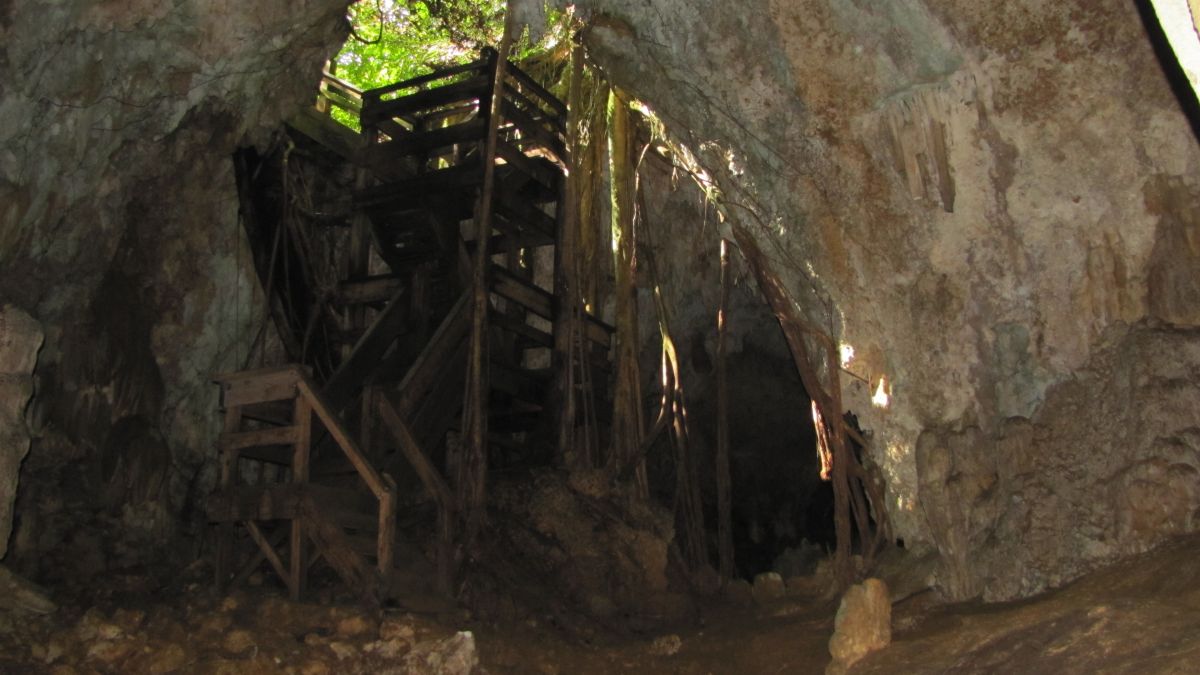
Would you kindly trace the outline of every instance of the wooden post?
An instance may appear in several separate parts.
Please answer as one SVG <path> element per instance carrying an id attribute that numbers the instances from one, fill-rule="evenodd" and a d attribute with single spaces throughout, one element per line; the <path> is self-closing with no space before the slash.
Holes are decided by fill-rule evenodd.
<path id="1" fill-rule="evenodd" d="M 359 434 L 360 446 L 368 459 L 372 461 L 376 459 L 374 451 L 374 436 L 376 416 L 376 401 L 378 389 L 377 385 L 367 385 L 362 388 L 360 407 L 360 423 Z"/>
<path id="2" fill-rule="evenodd" d="M 727 341 L 728 310 L 731 280 L 730 269 L 729 242 L 723 238 L 720 243 L 720 281 L 721 287 L 717 320 L 717 357 L 716 370 L 717 392 L 717 446 L 715 466 L 718 512 L 718 545 L 719 571 L 723 580 L 729 581 L 735 574 L 731 514 L 730 435 L 728 412 Z"/>
<path id="3" fill-rule="evenodd" d="M 377 556 L 378 568 L 385 579 L 391 574 L 394 563 L 394 549 L 395 543 L 397 503 L 396 505 L 397 489 L 395 481 L 390 475 L 383 473 L 383 480 L 387 488 L 379 502 L 379 528 L 377 546 Z"/>
<path id="4" fill-rule="evenodd" d="M 312 411 L 310 402 L 303 396 L 297 394 L 294 406 L 294 425 L 298 428 L 294 449 L 292 467 L 292 482 L 297 485 L 307 483 L 309 478 L 312 430 Z M 291 521 L 289 588 L 292 600 L 297 601 L 302 597 L 306 583 L 307 562 L 306 557 L 306 546 L 303 517 L 299 514 Z"/>
<path id="5" fill-rule="evenodd" d="M 476 254 L 472 292 L 472 327 L 469 346 L 467 390 L 463 408 L 464 452 L 458 473 L 458 490 L 459 512 L 464 521 L 464 545 L 470 549 L 481 530 L 486 500 L 486 487 L 488 420 L 488 352 L 489 270 L 490 264 L 489 245 L 492 229 L 492 204 L 495 188 L 495 163 L 498 140 L 498 129 L 501 119 L 505 70 L 512 41 L 510 31 L 506 29 L 498 54 L 490 53 L 488 57 L 496 59 L 492 70 L 492 83 L 487 126 L 488 131 L 483 159 L 484 172 L 482 189 L 476 208 Z"/>
<path id="6" fill-rule="evenodd" d="M 214 565 L 215 583 L 219 591 L 223 591 L 227 583 L 232 562 L 233 536 L 234 523 L 230 522 L 222 522 L 217 525 L 217 538 Z M 234 448 L 220 450 L 219 482 L 222 490 L 227 490 L 233 487 L 236 476 L 237 462 L 239 451 Z M 226 407 L 223 433 L 234 433 L 238 431 L 241 424 L 242 410 L 240 406 L 230 405 Z"/>
<path id="7" fill-rule="evenodd" d="M 369 268 L 371 235 L 369 217 L 363 210 L 358 209 L 352 219 L 349 244 L 346 253 L 346 279 L 359 279 L 366 276 Z M 354 304 L 347 309 L 346 328 L 356 335 L 365 329 L 367 321 L 366 306 L 361 304 Z M 369 173 L 365 167 L 358 167 L 356 174 L 355 186 L 356 192 L 365 189 L 369 182 Z M 377 142 L 378 132 L 372 127 L 363 127 L 364 146 L 368 148 Z M 351 345 L 344 345 L 342 357 L 347 359 L 351 349 Z"/>

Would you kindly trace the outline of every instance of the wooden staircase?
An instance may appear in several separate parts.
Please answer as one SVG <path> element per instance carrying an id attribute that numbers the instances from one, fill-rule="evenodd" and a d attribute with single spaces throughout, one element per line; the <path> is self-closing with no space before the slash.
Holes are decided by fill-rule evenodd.
<path id="1" fill-rule="evenodd" d="M 449 439 L 461 432 L 471 330 L 471 271 L 479 243 L 474 225 L 487 209 L 492 226 L 488 241 L 488 459 L 493 468 L 550 461 L 556 436 L 553 393 L 564 366 L 554 336 L 565 310 L 555 293 L 554 245 L 561 226 L 566 106 L 512 64 L 499 70 L 496 52 L 486 49 L 479 60 L 371 91 L 357 92 L 337 80 L 326 81 L 324 101 L 360 113 L 361 136 L 352 140 L 330 120 L 306 112 L 294 129 L 339 161 L 352 160 L 356 177 L 337 287 L 322 295 L 312 284 L 300 285 L 305 299 L 329 298 L 325 309 L 316 301 L 306 321 L 277 317 L 285 346 L 308 362 L 218 376 L 226 421 L 219 445 L 220 485 L 209 501 L 208 517 L 217 525 L 216 573 L 218 584 L 238 583 L 266 563 L 299 599 L 311 567 L 323 563 L 370 602 L 396 594 L 404 576 L 435 576 L 441 590 L 449 592 L 455 566 L 455 520 L 461 501 L 454 484 L 456 451 Z M 398 505 L 418 501 L 417 491 L 437 507 L 436 570 L 423 570 L 410 545 L 398 546 Z M 598 372 L 596 398 L 604 399 L 613 329 L 589 315 L 583 331 Z M 274 308 L 294 306 L 295 285 L 275 283 L 261 261 L 275 261 L 278 251 L 254 256 Z M 484 162 L 491 104 L 498 91 L 502 97 L 494 165 Z M 321 354 L 307 348 L 316 324 L 325 325 Z M 481 196 L 486 171 L 494 171 L 495 190 L 489 204 Z M 312 257 L 285 250 L 295 266 L 316 265 Z M 302 281 L 321 277 L 315 270 L 303 269 Z M 258 208 L 259 212 L 286 213 L 286 208 Z M 406 573 L 396 572 L 402 556 Z"/>

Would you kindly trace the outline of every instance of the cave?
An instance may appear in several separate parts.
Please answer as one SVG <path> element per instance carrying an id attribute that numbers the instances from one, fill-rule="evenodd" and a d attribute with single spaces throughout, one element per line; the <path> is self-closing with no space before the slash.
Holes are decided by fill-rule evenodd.
<path id="1" fill-rule="evenodd" d="M 250 2 L 0 2 L 0 664 L 2 673 L 990 672 L 1188 672 L 1200 636 L 1200 405 L 1200 19 L 1186 0 L 1023 0 L 985 5 L 954 0 L 691 3 L 678 0 L 322 0 Z"/>

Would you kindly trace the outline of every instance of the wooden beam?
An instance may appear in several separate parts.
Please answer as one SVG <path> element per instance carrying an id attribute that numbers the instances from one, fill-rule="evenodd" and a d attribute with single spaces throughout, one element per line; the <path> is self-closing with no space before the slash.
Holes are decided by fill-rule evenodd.
<path id="1" fill-rule="evenodd" d="M 338 445 L 375 496 L 380 499 L 386 491 L 386 486 L 378 473 L 369 463 L 355 440 L 345 428 L 331 406 L 306 378 L 300 381 L 297 388 L 302 395 L 308 398 L 314 412 L 334 440 Z"/>
<path id="2" fill-rule="evenodd" d="M 340 412 L 359 391 L 375 367 L 404 328 L 404 323 L 408 315 L 407 286 L 397 291 L 363 336 L 354 347 L 351 353 L 337 369 L 322 389 L 322 398 L 334 413 Z"/>
<path id="3" fill-rule="evenodd" d="M 286 570 L 278 554 L 260 530 L 255 522 L 249 520 L 241 522 L 249 532 L 251 537 L 258 546 L 261 552 L 281 579 L 287 584 L 294 597 L 298 595 L 298 590 L 292 587 L 292 578 Z"/>
<path id="4" fill-rule="evenodd" d="M 417 404 L 441 373 L 445 365 L 456 351 L 466 334 L 469 327 L 468 318 L 468 294 L 464 293 L 450 310 L 408 372 L 397 389 L 399 398 L 396 403 L 399 414 L 407 417 L 411 415 Z"/>
<path id="5" fill-rule="evenodd" d="M 228 408 L 289 399 L 295 395 L 295 382 L 305 374 L 299 365 L 292 364 L 287 366 L 216 375 L 213 379 L 222 386 L 223 404 Z"/>
<path id="6" fill-rule="evenodd" d="M 377 410 L 381 420 L 392 435 L 406 458 L 430 494 L 437 502 L 441 508 L 452 508 L 453 496 L 449 486 L 423 450 L 408 425 L 398 413 L 386 395 L 380 395 L 377 402 Z"/>
<path id="7" fill-rule="evenodd" d="M 270 427 L 251 431 L 225 432 L 220 434 L 218 444 L 223 451 L 231 451 L 260 446 L 285 445 L 292 445 L 299 436 L 299 429 L 295 426 L 285 426 L 281 427 Z"/>

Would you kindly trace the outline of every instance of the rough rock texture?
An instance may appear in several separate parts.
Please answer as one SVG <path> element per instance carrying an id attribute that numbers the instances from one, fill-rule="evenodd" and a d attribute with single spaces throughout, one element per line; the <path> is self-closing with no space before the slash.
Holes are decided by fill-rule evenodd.
<path id="1" fill-rule="evenodd" d="M 498 539 L 499 550 L 488 555 L 484 571 L 503 570 L 510 565 L 520 568 L 520 575 L 534 575 L 541 596 L 549 586 L 588 616 L 602 620 L 616 618 L 627 621 L 632 616 L 678 617 L 687 607 L 685 596 L 679 595 L 669 558 L 673 529 L 669 513 L 622 490 L 613 490 L 604 471 L 578 472 L 569 477 L 550 471 L 523 480 L 496 485 L 492 498 L 501 516 L 492 528 Z"/>
<path id="2" fill-rule="evenodd" d="M 269 143 L 268 132 L 310 97 L 322 63 L 344 37 L 343 1 L 255 2 L 141 0 L 132 3 L 62 2 L 0 3 L 0 238 L 0 299 L 23 307 L 45 325 L 46 345 L 38 373 L 38 396 L 32 407 L 36 441 L 26 472 L 31 521 L 39 516 L 51 529 L 30 533 L 24 540 L 32 546 L 56 546 L 70 538 L 47 521 L 81 519 L 67 510 L 93 508 L 104 495 L 134 496 L 109 505 L 157 533 L 206 485 L 212 474 L 202 470 L 216 433 L 216 391 L 208 382 L 211 373 L 239 367 L 263 316 L 244 238 L 240 230 L 230 153 L 241 142 Z M 138 487 L 110 485 L 115 466 L 142 466 Z M 10 480 L 9 467 L 0 467 L 0 478 Z"/>
<path id="3" fill-rule="evenodd" d="M 872 578 L 849 588 L 843 596 L 835 620 L 834 632 L 829 641 L 829 650 L 834 660 L 827 669 L 826 673 L 841 673 L 871 652 L 887 646 L 891 640 L 891 603 L 886 583 Z"/>
<path id="4" fill-rule="evenodd" d="M 17 479 L 19 468 L 28 451 L 30 441 L 25 419 L 25 410 L 33 391 L 32 375 L 43 340 L 42 329 L 38 322 L 24 312 L 10 305 L 0 305 L 0 560 L 6 555 L 13 522 L 13 507 L 16 499 Z"/>
<path id="5" fill-rule="evenodd" d="M 618 84 L 649 104 L 692 148 L 725 195 L 728 214 L 753 232 L 809 318 L 855 350 L 848 368 L 871 385 L 843 375 L 847 405 L 873 434 L 871 457 L 886 477 L 890 520 L 910 548 L 936 548 L 942 556 L 940 587 L 952 597 L 1012 598 L 1067 580 L 1113 556 L 1144 548 L 1170 533 L 1193 528 L 1198 443 L 1191 411 L 1178 403 L 1196 395 L 1192 356 L 1198 313 L 1197 275 L 1200 152 L 1147 40 L 1135 7 L 1117 0 L 978 4 L 952 0 L 904 0 L 880 5 L 843 0 L 761 1 L 737 4 L 591 0 L 577 4 L 592 26 L 584 34 L 592 55 Z M 873 405 L 871 395 L 881 391 L 889 400 Z"/>

